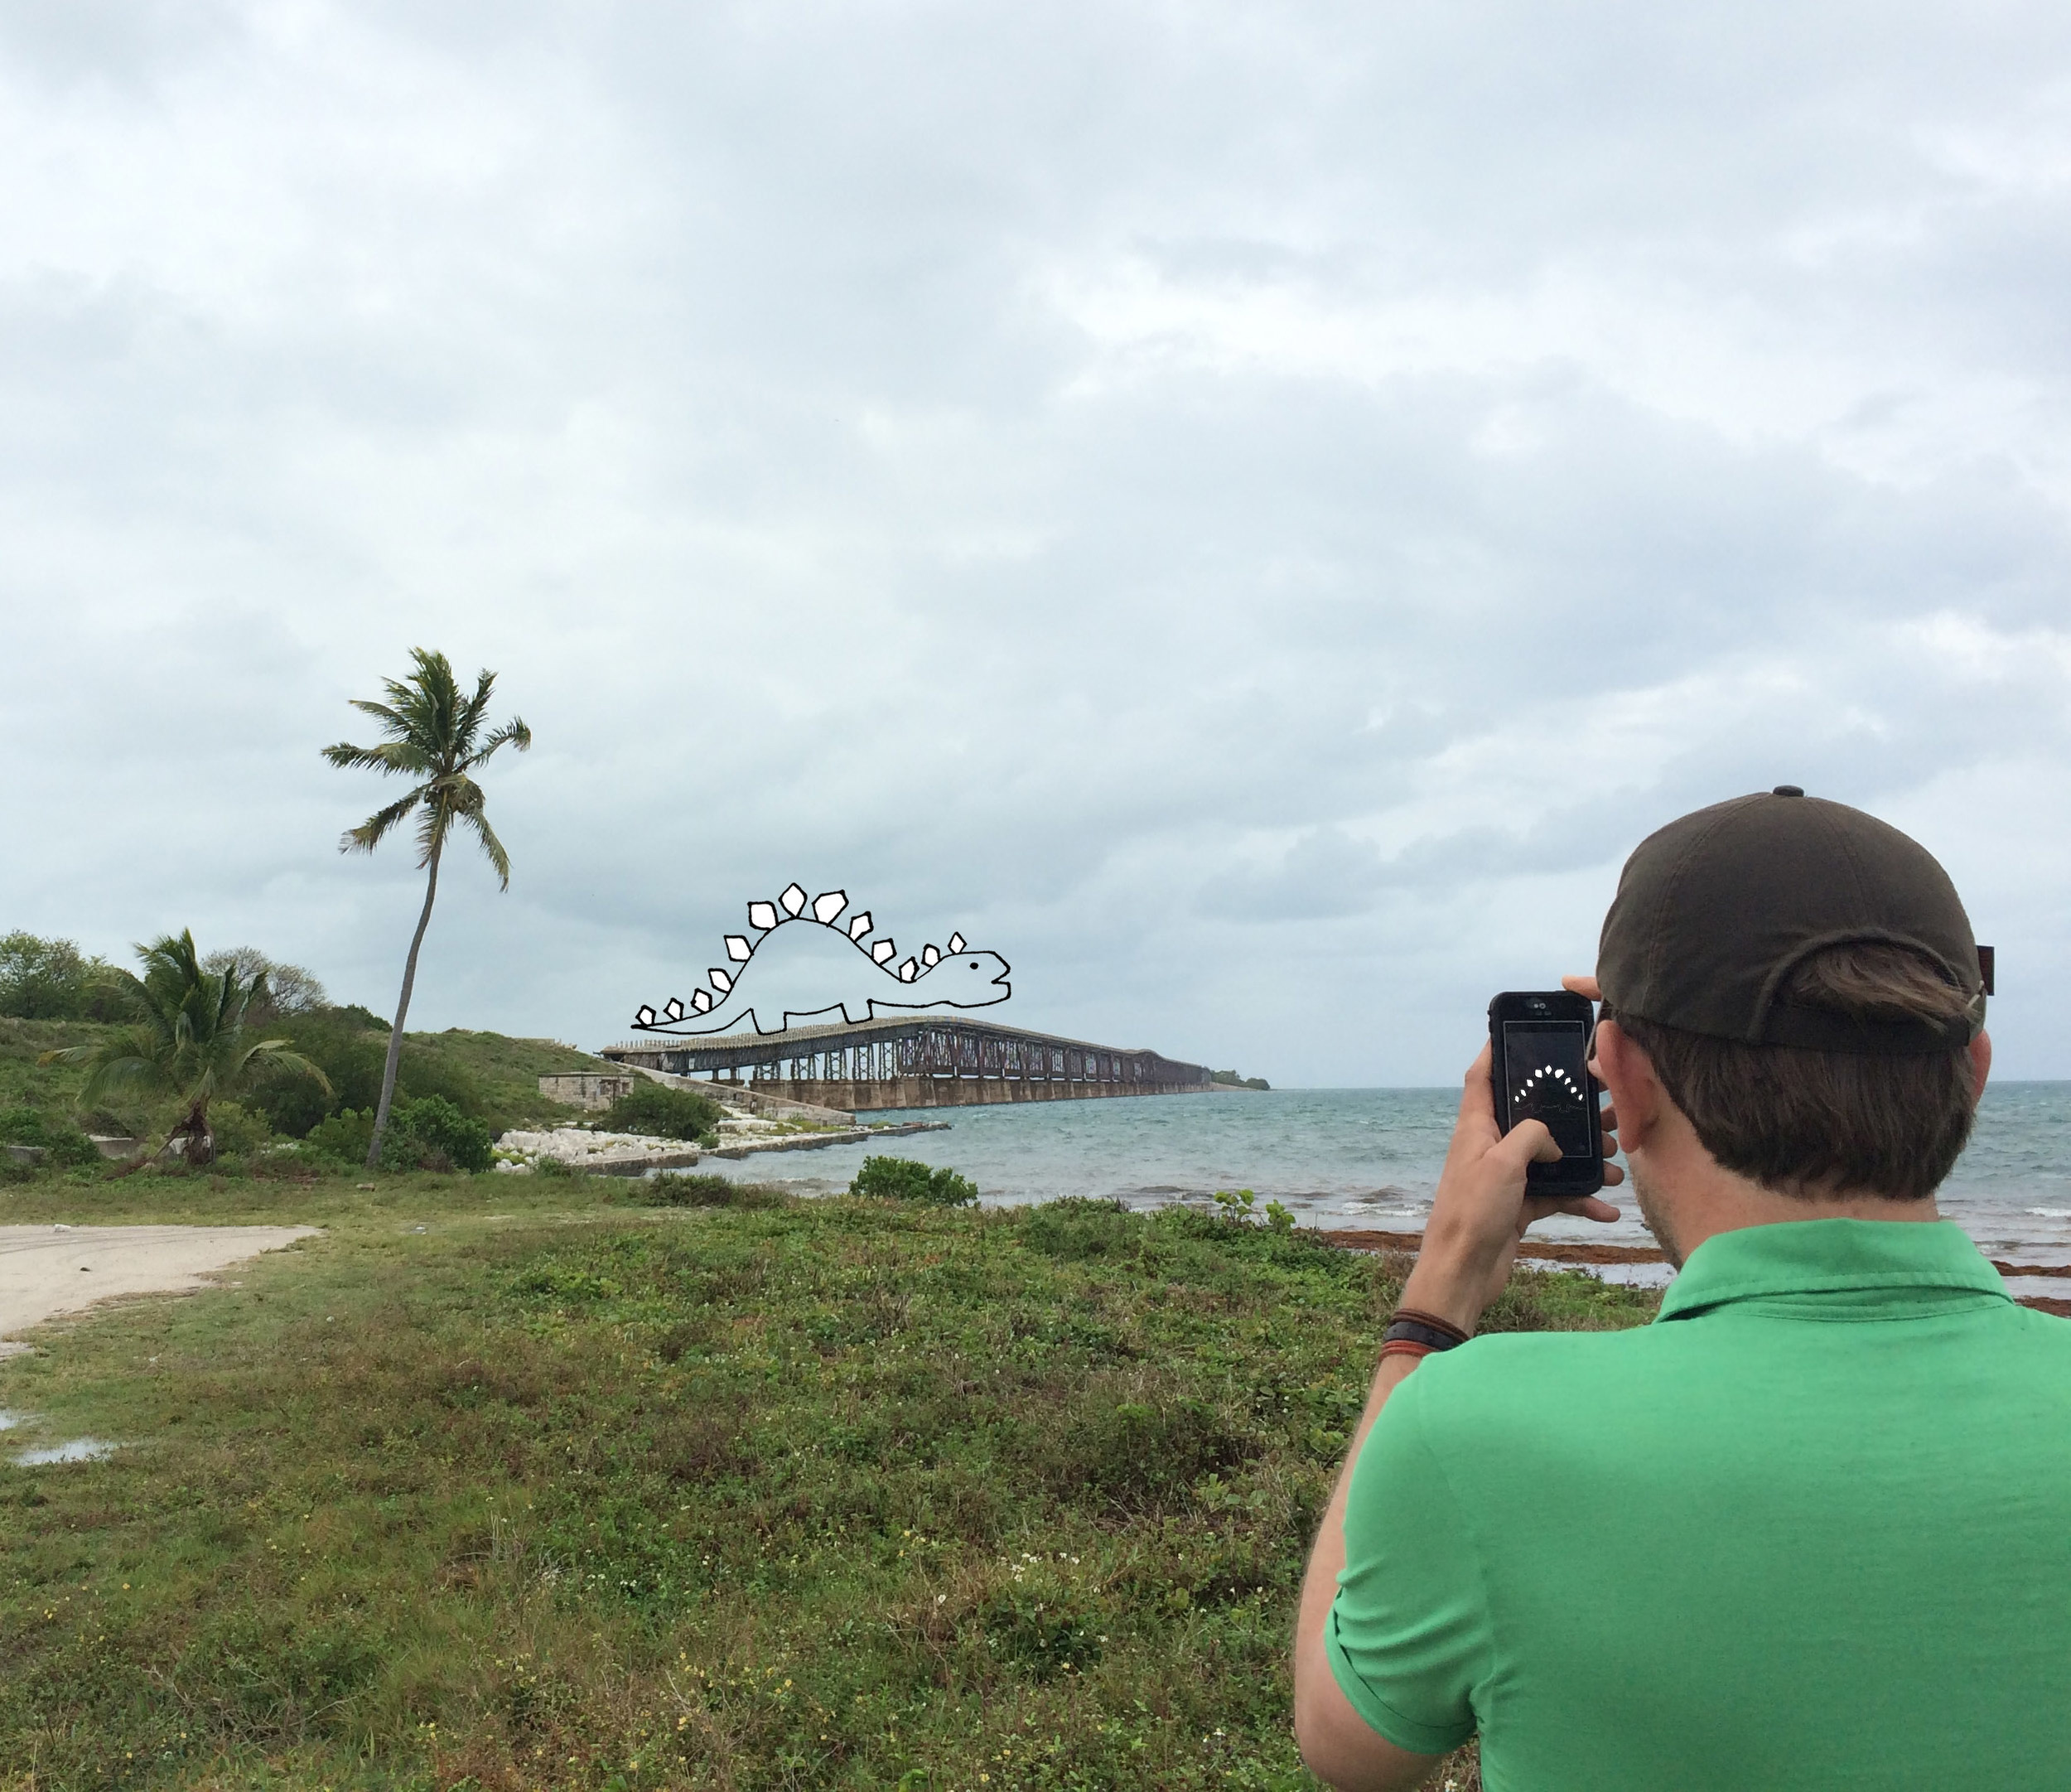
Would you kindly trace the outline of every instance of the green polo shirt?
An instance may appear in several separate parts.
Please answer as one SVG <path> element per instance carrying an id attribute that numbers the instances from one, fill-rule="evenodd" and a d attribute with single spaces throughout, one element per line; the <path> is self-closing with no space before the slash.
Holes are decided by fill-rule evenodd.
<path id="1" fill-rule="evenodd" d="M 1345 1523 L 1348 1564 L 1328 1621 L 1327 1653 L 1340 1688 L 1370 1727 L 1404 1749 L 1436 1754 L 1480 1733 L 1488 1792 L 1766 1792 L 1833 1788 L 2071 1789 L 2071 1323 L 2015 1306 L 1971 1241 L 1953 1224 L 1832 1220 L 1738 1229 L 1694 1251 L 1651 1326 L 1620 1333 L 1491 1335 L 1424 1361 L 1393 1394 L 1355 1465 Z"/>

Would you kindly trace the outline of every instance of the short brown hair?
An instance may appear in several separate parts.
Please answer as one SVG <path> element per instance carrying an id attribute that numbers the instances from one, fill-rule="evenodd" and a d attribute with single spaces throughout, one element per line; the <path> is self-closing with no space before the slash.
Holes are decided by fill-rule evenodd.
<path id="1" fill-rule="evenodd" d="M 1963 1046 L 1906 1056 L 1742 1043 L 1617 1013 L 1606 1004 L 1604 1012 L 1647 1055 L 1663 1087 L 1690 1121 L 1700 1141 L 1722 1166 L 1770 1189 L 1825 1187 L 1901 1200 L 1926 1200 L 1945 1178 L 1968 1139 L 1975 1105 L 1973 1070 Z M 1920 953 L 1883 943 L 1861 942 L 1827 948 L 1805 959 L 1779 993 L 1790 1004 L 1867 1021 L 1954 1022 L 1971 1000 Z"/>

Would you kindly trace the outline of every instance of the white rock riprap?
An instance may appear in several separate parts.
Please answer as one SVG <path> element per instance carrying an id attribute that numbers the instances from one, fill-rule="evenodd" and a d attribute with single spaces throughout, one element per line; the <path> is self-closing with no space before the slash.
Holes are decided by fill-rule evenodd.
<path id="1" fill-rule="evenodd" d="M 495 1145 L 494 1168 L 505 1173 L 530 1173 L 541 1158 L 548 1158 L 577 1169 L 601 1173 L 641 1174 L 649 1170 L 687 1167 L 698 1163 L 701 1152 L 695 1143 L 638 1135 L 564 1128 L 545 1132 L 506 1132 Z"/>

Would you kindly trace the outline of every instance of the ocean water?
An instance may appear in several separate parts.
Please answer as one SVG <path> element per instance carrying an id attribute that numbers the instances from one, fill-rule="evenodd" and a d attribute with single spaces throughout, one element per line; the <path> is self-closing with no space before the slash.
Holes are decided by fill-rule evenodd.
<path id="1" fill-rule="evenodd" d="M 1217 1190 L 1248 1188 L 1288 1206 L 1305 1225 L 1412 1230 L 1422 1226 L 1449 1138 L 1458 1092 L 1441 1089 L 1296 1089 L 1258 1093 L 1081 1100 L 871 1116 L 882 1118 L 948 1118 L 951 1130 L 907 1136 L 878 1147 L 889 1154 L 953 1167 L 976 1181 L 987 1204 L 1030 1203 L 1074 1195 L 1117 1198 L 1141 1209 L 1174 1201 L 1207 1202 Z M 1993 1084 L 1982 1103 L 1973 1140 L 1941 1194 L 1941 1208 L 1996 1257 L 2040 1264 L 2071 1263 L 2071 1082 Z M 860 1144 L 702 1164 L 736 1179 L 782 1182 L 807 1194 L 843 1190 L 869 1147 Z M 1534 1226 L 1532 1236 L 1641 1245 L 1651 1244 L 1629 1195 L 1613 1189 L 1605 1197 L 1622 1210 L 1615 1225 L 1559 1218 Z"/>

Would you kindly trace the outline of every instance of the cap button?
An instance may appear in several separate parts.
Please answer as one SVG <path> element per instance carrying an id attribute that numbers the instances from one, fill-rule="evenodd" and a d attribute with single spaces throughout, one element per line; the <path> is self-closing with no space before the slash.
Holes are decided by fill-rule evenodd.
<path id="1" fill-rule="evenodd" d="M 1773 795 L 1785 797 L 1803 797 L 1805 794 L 1803 788 L 1793 785 L 1780 785 L 1774 788 Z"/>

